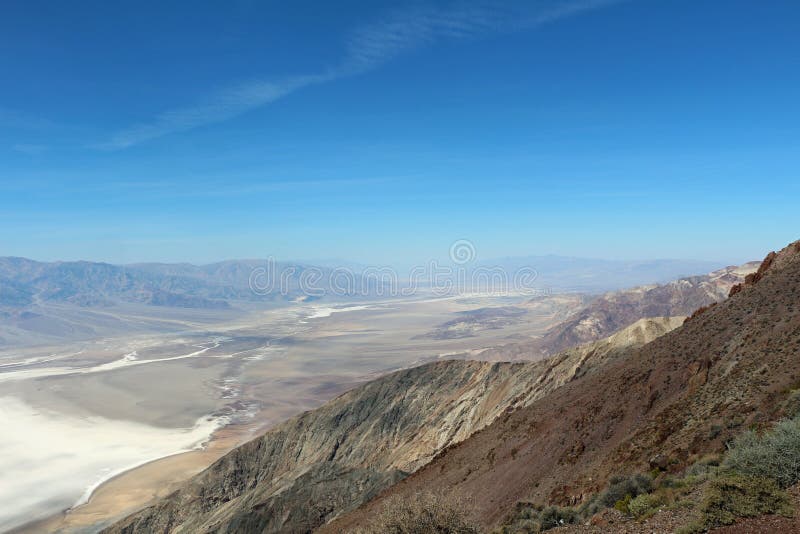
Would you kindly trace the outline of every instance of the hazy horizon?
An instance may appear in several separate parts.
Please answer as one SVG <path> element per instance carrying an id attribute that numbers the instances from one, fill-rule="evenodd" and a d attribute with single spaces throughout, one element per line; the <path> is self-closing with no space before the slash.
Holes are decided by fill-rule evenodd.
<path id="1" fill-rule="evenodd" d="M 101 263 L 118 266 L 155 265 L 178 265 L 185 264 L 199 267 L 230 262 L 265 262 L 270 261 L 282 264 L 302 264 L 310 266 L 352 268 L 357 269 L 384 266 L 399 269 L 403 269 L 426 264 L 432 261 L 444 264 L 453 263 L 446 252 L 433 257 L 415 259 L 417 260 L 400 259 L 392 261 L 372 261 L 368 259 L 332 258 L 301 258 L 265 256 L 261 257 L 253 256 L 230 257 L 202 260 L 183 260 L 151 259 L 127 261 L 117 261 L 113 259 L 76 257 L 72 258 L 55 257 L 49 258 L 24 256 L 13 254 L 0 254 L 0 258 L 18 258 L 43 263 L 76 263 L 80 262 Z M 684 258 L 676 257 L 598 257 L 566 255 L 543 253 L 491 257 L 486 259 L 478 256 L 470 260 L 469 264 L 480 265 L 514 263 L 523 261 L 551 259 L 614 263 L 639 263 L 678 262 L 726 266 L 738 265 L 753 261 L 759 261 L 764 258 L 759 257 L 732 259 Z M 770 251 L 765 250 L 762 256 Z"/>

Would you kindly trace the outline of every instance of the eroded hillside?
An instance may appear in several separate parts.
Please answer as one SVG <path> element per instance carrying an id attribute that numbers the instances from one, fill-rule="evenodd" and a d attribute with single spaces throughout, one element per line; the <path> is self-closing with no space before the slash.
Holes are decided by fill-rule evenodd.
<path id="1" fill-rule="evenodd" d="M 640 321 L 612 337 L 559 355 L 550 360 L 532 363 L 496 363 L 465 361 L 445 361 L 393 373 L 349 392 L 318 409 L 294 418 L 228 454 L 169 498 L 113 526 L 109 532 L 299 531 L 310 530 L 361 504 L 424 465 L 445 448 L 463 440 L 501 416 L 544 396 L 559 386 L 598 369 L 631 346 L 641 345 L 678 326 L 684 318 L 659 318 Z"/>
<path id="2" fill-rule="evenodd" d="M 474 499 L 475 515 L 486 526 L 496 525 L 521 501 L 567 505 L 578 503 L 601 489 L 613 474 L 649 471 L 649 460 L 660 454 L 673 469 L 679 469 L 705 453 L 722 451 L 724 442 L 751 425 L 775 420 L 783 414 L 787 397 L 800 378 L 800 244 L 794 243 L 779 253 L 765 270 L 728 299 L 667 334 L 608 363 L 601 371 L 576 379 L 525 407 L 506 414 L 483 430 L 439 455 L 429 464 L 362 508 L 330 526 L 329 531 L 338 531 L 366 522 L 388 495 L 406 496 L 422 490 L 443 494 L 465 493 Z"/>
<path id="3" fill-rule="evenodd" d="M 552 327 L 540 338 L 489 349 L 480 354 L 480 358 L 496 361 L 522 360 L 534 360 L 550 356 L 566 349 L 607 337 L 641 318 L 688 315 L 698 308 L 722 301 L 726 298 L 733 286 L 743 283 L 747 275 L 754 273 L 760 262 L 750 262 L 743 265 L 723 268 L 705 275 L 683 278 L 664 284 L 657 284 L 606 293 L 590 301 L 572 316 Z"/>

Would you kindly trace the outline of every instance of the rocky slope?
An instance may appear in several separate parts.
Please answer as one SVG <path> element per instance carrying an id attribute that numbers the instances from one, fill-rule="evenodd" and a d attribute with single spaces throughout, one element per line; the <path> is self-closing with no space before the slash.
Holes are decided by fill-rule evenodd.
<path id="1" fill-rule="evenodd" d="M 642 318 L 649 317 L 676 316 L 688 315 L 698 308 L 722 301 L 727 297 L 732 287 L 745 281 L 746 276 L 755 272 L 760 262 L 750 262 L 740 266 L 726 267 L 705 275 L 683 278 L 665 284 L 644 286 L 607 293 L 590 301 L 579 311 L 571 317 L 551 328 L 540 338 L 490 349 L 480 354 L 480 358 L 494 361 L 523 360 L 535 360 L 555 354 L 568 348 L 604 338 Z"/>
<path id="2" fill-rule="evenodd" d="M 630 349 L 597 371 L 572 381 L 524 407 L 507 413 L 474 435 L 442 452 L 431 462 L 360 509 L 341 518 L 322 530 L 341 531 L 365 523 L 389 495 L 406 496 L 422 490 L 445 494 L 461 493 L 471 496 L 476 517 L 487 527 L 499 524 L 520 500 L 545 504 L 576 504 L 603 487 L 611 475 L 650 471 L 649 460 L 661 454 L 670 469 L 679 469 L 705 453 L 722 451 L 724 442 L 748 426 L 773 421 L 782 416 L 800 378 L 800 243 L 795 243 L 778 253 L 761 272 L 728 299 L 676 329 L 639 348 Z"/>
<path id="3" fill-rule="evenodd" d="M 167 499 L 111 527 L 107 532 L 306 532 L 363 503 L 432 460 L 437 453 L 465 439 L 504 414 L 527 405 L 575 378 L 592 373 L 632 346 L 639 346 L 683 323 L 683 318 L 659 318 L 640 321 L 611 338 L 560 354 L 550 360 L 531 363 L 496 363 L 465 361 L 445 361 L 396 372 L 348 392 L 320 408 L 294 418 L 228 454 Z"/>

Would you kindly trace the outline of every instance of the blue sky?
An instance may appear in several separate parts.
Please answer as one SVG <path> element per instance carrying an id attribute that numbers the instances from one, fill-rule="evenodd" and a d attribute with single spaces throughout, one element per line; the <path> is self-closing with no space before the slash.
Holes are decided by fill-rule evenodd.
<path id="1" fill-rule="evenodd" d="M 800 4 L 794 1 L 680 0 L 473 2 L 58 2 L 4 1 L 0 25 L 0 255 L 127 262 L 156 260 L 202 262 L 234 257 L 335 258 L 384 263 L 443 257 L 456 239 L 471 239 L 482 258 L 552 253 L 607 258 L 693 258 L 730 262 L 755 258 L 798 237 L 800 226 Z"/>

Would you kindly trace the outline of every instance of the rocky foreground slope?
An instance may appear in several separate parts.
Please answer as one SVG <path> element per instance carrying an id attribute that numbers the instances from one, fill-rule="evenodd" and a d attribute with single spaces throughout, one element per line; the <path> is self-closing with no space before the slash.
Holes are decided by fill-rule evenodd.
<path id="1" fill-rule="evenodd" d="M 337 532 L 366 524 L 388 496 L 409 496 L 420 491 L 431 491 L 439 495 L 469 494 L 476 517 L 487 528 L 502 522 L 519 501 L 565 505 L 579 503 L 603 488 L 612 475 L 649 472 L 653 458 L 677 471 L 705 453 L 722 451 L 725 442 L 749 426 L 776 420 L 785 413 L 792 394 L 800 384 L 800 241 L 765 261 L 757 276 L 753 276 L 727 300 L 690 319 L 684 325 L 639 348 L 631 349 L 597 371 L 572 381 L 524 407 L 507 413 L 474 435 L 442 452 L 431 462 L 360 509 L 326 526 L 323 531 Z"/>
<path id="2" fill-rule="evenodd" d="M 546 361 L 531 363 L 496 363 L 465 361 L 444 361 L 393 373 L 348 392 L 320 408 L 289 420 L 262 436 L 234 450 L 169 497 L 113 526 L 107 532 L 306 532 L 363 503 L 431 461 L 442 450 L 465 439 L 504 414 L 527 405 L 575 378 L 592 373 L 632 346 L 639 346 L 680 325 L 684 318 L 659 318 L 642 320 L 606 340 L 568 351 Z"/>

